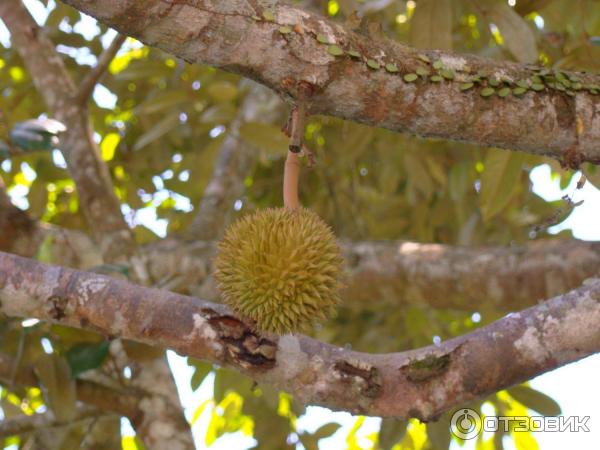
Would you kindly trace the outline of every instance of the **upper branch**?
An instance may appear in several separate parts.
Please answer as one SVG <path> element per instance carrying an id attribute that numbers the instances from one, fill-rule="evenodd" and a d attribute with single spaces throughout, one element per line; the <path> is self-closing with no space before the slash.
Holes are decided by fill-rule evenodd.
<path id="1" fill-rule="evenodd" d="M 291 392 L 301 401 L 362 414 L 433 419 L 445 410 L 496 391 L 591 354 L 600 351 L 600 280 L 594 280 L 576 290 L 520 312 L 509 315 L 492 324 L 465 335 L 439 344 L 408 352 L 385 354 L 370 354 L 346 350 L 299 335 L 278 336 L 257 333 L 222 306 L 168 292 L 145 288 L 108 277 L 44 264 L 0 252 L 0 311 L 10 316 L 31 317 L 94 330 L 110 336 L 121 336 L 172 349 L 182 354 L 197 357 L 235 369 L 252 377 L 257 381 L 272 384 Z"/>
<path id="2" fill-rule="evenodd" d="M 127 38 L 128 37 L 119 33 L 113 40 L 109 46 L 102 53 L 98 59 L 97 64 L 86 74 L 76 95 L 75 101 L 78 103 L 84 103 L 88 99 L 96 85 L 105 73 L 109 65 Z"/>
<path id="3" fill-rule="evenodd" d="M 109 25 L 150 45 L 158 47 L 191 63 L 203 63 L 241 74 L 266 85 L 288 98 L 297 98 L 299 85 L 312 85 L 309 109 L 310 114 L 321 113 L 418 135 L 465 141 L 552 156 L 573 167 L 584 161 L 600 163 L 600 148 L 595 144 L 600 137 L 600 116 L 595 113 L 600 91 L 600 78 L 591 74 L 545 73 L 534 67 L 436 51 L 418 51 L 392 41 L 363 36 L 314 14 L 286 5 L 278 5 L 272 10 L 265 10 L 248 2 L 213 0 L 196 1 L 153 0 L 148 2 L 99 0 L 94 2 L 82 0 L 63 0 Z M 524 92 L 509 89 L 499 92 L 502 86 L 516 88 L 524 83 Z M 476 83 L 489 88 L 483 93 Z M 473 79 L 475 86 L 464 85 Z"/>

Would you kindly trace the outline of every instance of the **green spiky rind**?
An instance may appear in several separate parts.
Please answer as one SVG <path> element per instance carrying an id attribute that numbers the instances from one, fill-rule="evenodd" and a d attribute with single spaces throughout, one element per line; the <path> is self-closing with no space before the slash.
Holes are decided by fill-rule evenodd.
<path id="1" fill-rule="evenodd" d="M 256 329 L 283 334 L 304 330 L 316 319 L 325 319 L 333 313 L 339 301 L 342 271 L 342 258 L 333 232 L 317 214 L 305 208 L 295 209 L 280 208 L 260 210 L 237 221 L 228 228 L 222 241 L 215 262 L 215 277 L 224 302 L 240 315 L 256 321 Z"/>

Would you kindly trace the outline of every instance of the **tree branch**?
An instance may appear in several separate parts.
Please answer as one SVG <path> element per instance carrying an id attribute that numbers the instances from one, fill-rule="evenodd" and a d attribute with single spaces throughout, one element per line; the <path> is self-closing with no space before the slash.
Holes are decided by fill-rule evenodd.
<path id="1" fill-rule="evenodd" d="M 103 51 L 99 57 L 96 65 L 87 73 L 82 81 L 74 100 L 78 104 L 84 104 L 92 93 L 94 88 L 103 76 L 112 60 L 128 37 L 119 33 L 107 48 Z"/>
<path id="2" fill-rule="evenodd" d="M 486 327 L 440 344 L 402 353 L 369 354 L 346 350 L 299 335 L 259 335 L 222 306 L 164 291 L 149 289 L 107 277 L 44 264 L 0 252 L 0 311 L 10 316 L 30 317 L 93 330 L 111 336 L 120 336 L 163 347 L 172 348 L 181 354 L 201 358 L 242 372 L 261 382 L 272 384 L 291 393 L 300 401 L 363 414 L 432 420 L 444 411 L 600 351 L 600 280 L 596 279 L 575 290 L 518 313 L 511 314 Z"/>
<path id="3" fill-rule="evenodd" d="M 0 16 L 11 33 L 11 41 L 23 59 L 38 90 L 43 97 L 52 115 L 67 126 L 67 131 L 61 135 L 60 148 L 67 162 L 69 173 L 76 184 L 82 210 L 106 260 L 114 261 L 133 254 L 135 250 L 133 237 L 121 213 L 119 202 L 115 194 L 108 170 L 101 158 L 97 145 L 93 139 L 91 126 L 86 108 L 74 102 L 76 87 L 66 69 L 61 57 L 57 53 L 54 46 L 37 25 L 20 0 L 6 0 L 0 3 Z"/>
<path id="4" fill-rule="evenodd" d="M 73 422 L 62 422 L 56 419 L 50 411 L 46 413 L 36 414 L 28 416 L 24 415 L 11 418 L 11 419 L 0 421 L 0 437 L 5 437 L 22 434 L 33 431 L 38 431 L 44 428 L 52 428 L 70 425 Z M 104 415 L 102 412 L 94 408 L 86 407 L 78 407 L 76 413 L 77 421 L 84 421 Z"/>
<path id="5" fill-rule="evenodd" d="M 264 9 L 237 0 L 223 1 L 217 0 L 175 2 L 164 0 L 140 3 L 134 0 L 110 1 L 63 0 L 69 4 L 126 34 L 173 54 L 191 63 L 203 63 L 250 77 L 289 98 L 298 98 L 298 87 L 308 82 L 313 88 L 309 108 L 310 114 L 327 114 L 363 123 L 427 137 L 436 137 L 525 151 L 534 154 L 551 156 L 572 167 L 584 161 L 600 163 L 600 149 L 596 144 L 600 136 L 600 117 L 594 112 L 599 99 L 593 92 L 600 92 L 600 77 L 591 74 L 563 72 L 569 88 L 558 82 L 565 91 L 547 87 L 532 89 L 539 69 L 528 66 L 436 51 L 419 51 L 391 41 L 361 35 L 304 10 L 281 4 L 273 8 L 274 21 L 264 19 Z M 477 73 L 483 74 L 483 80 L 494 80 L 512 86 L 523 80 L 530 88 L 524 95 L 484 96 L 478 86 L 463 91 L 460 87 Z M 434 81 L 427 77 L 411 82 L 405 81 L 404 75 L 415 74 L 418 69 L 446 75 Z M 300 26 L 303 32 L 280 33 L 280 26 Z M 316 38 L 338 45 L 333 49 Z M 431 66 L 438 61 L 443 66 L 439 69 Z M 347 53 L 338 55 L 340 49 Z"/>
<path id="6" fill-rule="evenodd" d="M 346 265 L 347 277 L 343 297 L 346 304 L 371 302 L 379 297 L 393 304 L 426 304 L 439 309 L 447 308 L 470 311 L 513 311 L 536 304 L 539 300 L 561 294 L 575 288 L 588 278 L 596 276 L 600 261 L 600 243 L 571 240 L 550 239 L 530 242 L 524 245 L 475 247 L 467 247 L 409 242 L 340 241 Z M 100 252 L 88 236 L 82 233 L 32 221 L 24 212 L 10 204 L 8 208 L 0 208 L 0 250 L 28 257 L 35 256 L 45 239 L 50 239 L 51 260 L 57 264 L 86 270 L 102 264 Z M 150 277 L 171 290 L 201 296 L 213 302 L 219 299 L 212 277 L 212 263 L 216 250 L 216 242 L 168 239 L 139 248 L 143 258 L 147 262 Z M 14 208 L 16 216 L 10 215 Z"/>

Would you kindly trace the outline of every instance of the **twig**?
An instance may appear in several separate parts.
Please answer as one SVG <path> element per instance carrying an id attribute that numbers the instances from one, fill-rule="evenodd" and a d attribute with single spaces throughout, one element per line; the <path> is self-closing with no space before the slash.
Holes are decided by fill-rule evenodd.
<path id="1" fill-rule="evenodd" d="M 283 193 L 284 205 L 286 208 L 295 209 L 299 206 L 298 193 L 298 183 L 301 164 L 300 163 L 298 154 L 289 150 L 287 156 L 284 169 Z"/>
<path id="2" fill-rule="evenodd" d="M 107 48 L 100 55 L 97 63 L 85 76 L 75 97 L 75 102 L 82 104 L 88 99 L 96 85 L 105 73 L 110 63 L 127 38 L 127 36 L 120 34 L 118 34 Z"/>

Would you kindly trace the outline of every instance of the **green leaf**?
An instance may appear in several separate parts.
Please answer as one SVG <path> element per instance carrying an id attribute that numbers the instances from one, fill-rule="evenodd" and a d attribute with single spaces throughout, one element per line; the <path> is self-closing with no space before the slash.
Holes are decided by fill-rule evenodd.
<path id="1" fill-rule="evenodd" d="M 189 365 L 195 368 L 194 374 L 192 376 L 190 382 L 191 389 L 194 390 L 198 389 L 204 379 L 213 369 L 212 364 L 204 361 L 201 361 L 190 358 L 188 358 L 188 365 Z"/>
<path id="2" fill-rule="evenodd" d="M 207 92 L 213 101 L 220 103 L 229 102 L 235 99 L 238 93 L 238 89 L 236 85 L 228 81 L 224 80 L 219 80 L 221 81 L 216 81 L 210 84 L 207 89 Z"/>
<path id="3" fill-rule="evenodd" d="M 522 153 L 493 149 L 489 149 L 484 162 L 484 170 L 481 177 L 480 204 L 483 220 L 487 222 L 500 213 L 508 204 L 515 194 L 520 188 L 520 183 L 523 159 Z"/>
<path id="4" fill-rule="evenodd" d="M 329 39 L 323 34 L 317 34 L 316 38 L 318 42 L 322 43 L 323 44 L 329 44 Z"/>
<path id="5" fill-rule="evenodd" d="M 518 14 L 505 2 L 494 2 L 486 8 L 484 13 L 489 22 L 495 24 L 498 28 L 501 34 L 505 46 L 515 57 L 519 61 L 525 63 L 532 63 L 536 61 L 538 57 L 537 47 L 534 34 L 531 28 L 522 17 Z"/>
<path id="6" fill-rule="evenodd" d="M 372 59 L 368 59 L 367 62 L 368 67 L 374 70 L 378 70 L 380 68 L 380 64 L 376 61 Z"/>
<path id="7" fill-rule="evenodd" d="M 418 79 L 418 75 L 415 73 L 408 73 L 403 76 L 404 81 L 408 82 L 410 83 L 415 81 Z"/>
<path id="8" fill-rule="evenodd" d="M 439 73 L 442 77 L 448 80 L 453 80 L 454 78 L 454 72 L 450 71 L 452 70 L 442 69 Z"/>
<path id="9" fill-rule="evenodd" d="M 262 14 L 262 17 L 267 21 L 274 21 L 275 19 L 274 13 L 273 11 L 269 9 L 265 9 Z"/>
<path id="10" fill-rule="evenodd" d="M 480 94 L 483 97 L 489 97 L 493 95 L 495 91 L 494 88 L 490 87 L 486 87 L 486 88 L 481 89 Z"/>
<path id="11" fill-rule="evenodd" d="M 507 390 L 507 391 L 515 400 L 528 408 L 533 410 L 545 416 L 557 416 L 561 414 L 561 409 L 559 405 L 555 400 L 543 393 L 525 385 L 518 385 L 520 386 L 515 386 Z"/>
<path id="12" fill-rule="evenodd" d="M 452 50 L 452 0 L 419 0 L 416 5 L 416 8 L 410 21 L 410 41 L 412 45 L 418 48 L 448 50 Z"/>
<path id="13" fill-rule="evenodd" d="M 331 422 L 333 423 L 328 423 L 323 425 L 316 430 L 313 434 L 313 436 L 317 439 L 323 439 L 328 437 L 334 434 L 341 426 L 339 423 L 335 423 Z"/>
<path id="14" fill-rule="evenodd" d="M 76 414 L 76 388 L 74 378 L 71 377 L 71 370 L 66 360 L 57 354 L 55 353 L 49 355 L 45 354 L 40 356 L 34 364 L 34 371 L 38 379 L 45 399 L 48 406 L 59 421 L 66 422 L 73 420 Z"/>
<path id="15" fill-rule="evenodd" d="M 460 89 L 461 91 L 465 91 L 472 88 L 474 85 L 474 83 L 472 82 L 465 82 L 460 85 Z"/>
<path id="16" fill-rule="evenodd" d="M 508 87 L 504 87 L 499 90 L 497 94 L 498 96 L 503 98 L 507 96 L 511 93 L 511 89 Z"/>
<path id="17" fill-rule="evenodd" d="M 407 422 L 392 418 L 383 418 L 381 424 L 378 437 L 378 448 L 386 449 L 390 449 L 402 439 L 406 433 Z"/>
<path id="18" fill-rule="evenodd" d="M 179 125 L 179 111 L 174 111 L 153 126 L 149 128 L 147 132 L 141 135 L 135 143 L 132 150 L 136 151 L 139 150 L 157 140 L 174 129 Z"/>
<path id="19" fill-rule="evenodd" d="M 170 109 L 179 106 L 181 103 L 189 101 L 190 96 L 187 90 L 179 89 L 181 90 L 170 90 L 162 92 L 149 98 L 141 103 L 133 110 L 135 114 L 151 114 L 161 112 L 165 112 Z"/>
<path id="20" fill-rule="evenodd" d="M 103 139 L 100 144 L 101 156 L 104 161 L 111 161 L 114 157 L 115 151 L 121 139 L 118 133 L 108 133 Z"/>
<path id="21" fill-rule="evenodd" d="M 331 55 L 336 56 L 340 56 L 344 54 L 344 52 L 339 46 L 335 45 L 329 45 L 327 49 L 328 53 Z"/>
<path id="22" fill-rule="evenodd" d="M 74 378 L 86 371 L 100 367 L 107 355 L 109 350 L 109 341 L 104 341 L 99 343 L 80 343 L 73 346 L 66 352 L 65 357 L 71 369 L 71 373 Z"/>
<path id="23" fill-rule="evenodd" d="M 385 69 L 389 72 L 391 73 L 395 73 L 399 71 L 399 70 L 396 64 L 389 63 L 385 65 Z"/>
<path id="24" fill-rule="evenodd" d="M 524 95 L 527 91 L 527 89 L 522 87 L 518 87 L 514 89 L 513 90 L 513 94 L 516 96 L 520 96 Z"/>
<path id="25" fill-rule="evenodd" d="M 285 155 L 287 151 L 289 143 L 289 139 L 284 134 L 278 126 L 259 122 L 245 122 L 240 126 L 239 134 L 242 139 L 257 149 L 269 155 Z"/>
<path id="26" fill-rule="evenodd" d="M 287 26 L 282 26 L 279 28 L 279 32 L 282 34 L 289 34 L 293 31 L 291 27 Z"/>

